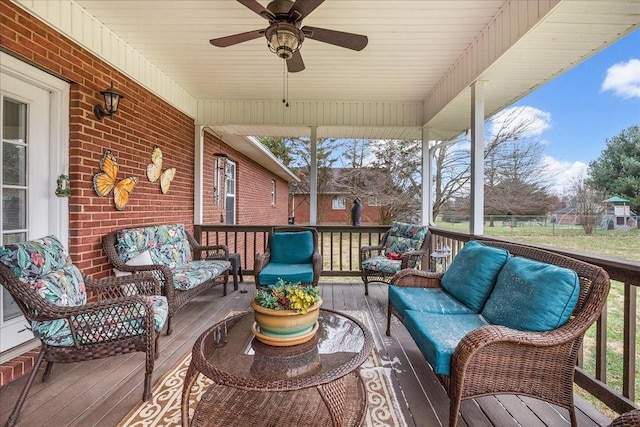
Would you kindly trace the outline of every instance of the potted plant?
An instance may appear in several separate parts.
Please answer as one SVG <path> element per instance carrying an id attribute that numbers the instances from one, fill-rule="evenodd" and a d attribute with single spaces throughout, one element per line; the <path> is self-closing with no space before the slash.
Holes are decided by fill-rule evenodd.
<path id="1" fill-rule="evenodd" d="M 280 279 L 275 284 L 256 291 L 251 304 L 255 313 L 255 323 L 253 331 L 257 338 L 264 343 L 272 345 L 295 345 L 311 340 L 318 328 L 317 321 L 322 300 L 320 296 L 318 287 L 310 285 L 304 285 L 299 282 L 290 283 Z"/>

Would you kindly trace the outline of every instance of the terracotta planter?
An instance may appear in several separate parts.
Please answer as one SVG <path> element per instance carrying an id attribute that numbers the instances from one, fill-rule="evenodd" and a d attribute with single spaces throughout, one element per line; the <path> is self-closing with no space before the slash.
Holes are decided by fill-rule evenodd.
<path id="1" fill-rule="evenodd" d="M 258 340 L 264 343 L 272 345 L 295 345 L 309 340 L 314 336 L 317 329 L 317 322 L 319 315 L 319 310 L 323 300 L 319 298 L 315 305 L 309 308 L 306 314 L 298 313 L 292 310 L 277 310 L 265 308 L 257 305 L 253 300 L 251 304 L 254 310 L 255 319 L 256 323 L 253 329 L 254 334 Z"/>

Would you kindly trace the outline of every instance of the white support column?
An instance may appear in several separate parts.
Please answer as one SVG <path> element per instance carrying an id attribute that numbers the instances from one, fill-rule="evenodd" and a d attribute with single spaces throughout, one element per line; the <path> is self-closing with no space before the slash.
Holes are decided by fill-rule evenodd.
<path id="1" fill-rule="evenodd" d="M 318 167 L 317 160 L 317 126 L 311 126 L 310 152 L 311 156 L 310 163 L 310 225 L 317 225 L 317 219 L 318 197 L 317 192 L 318 188 L 317 171 Z"/>
<path id="2" fill-rule="evenodd" d="M 423 225 L 434 225 L 433 218 L 433 209 L 432 202 L 433 198 L 432 171 L 432 159 L 430 149 L 430 133 L 428 128 L 422 128 L 422 181 L 421 185 L 422 191 L 421 216 Z"/>
<path id="3" fill-rule="evenodd" d="M 204 148 L 204 133 L 205 131 L 203 126 L 196 126 L 194 145 L 194 224 L 199 225 L 203 224 L 203 180 L 204 170 L 203 166 Z"/>
<path id="4" fill-rule="evenodd" d="M 485 96 L 485 81 L 475 81 L 471 87 L 471 124 L 470 128 L 471 132 L 471 191 L 470 198 L 471 202 L 470 223 L 470 234 L 475 235 L 483 235 L 484 217 L 484 130 Z"/>

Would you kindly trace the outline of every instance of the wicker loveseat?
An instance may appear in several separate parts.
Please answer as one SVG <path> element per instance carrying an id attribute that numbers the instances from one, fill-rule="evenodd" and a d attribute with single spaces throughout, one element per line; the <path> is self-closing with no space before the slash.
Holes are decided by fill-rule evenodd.
<path id="1" fill-rule="evenodd" d="M 117 275 L 121 273 L 130 273 L 146 271 L 151 272 L 157 277 L 161 284 L 162 293 L 167 297 L 169 308 L 167 327 L 167 335 L 171 334 L 171 321 L 174 314 L 194 297 L 216 285 L 223 285 L 223 296 L 227 294 L 228 275 L 231 264 L 228 259 L 228 248 L 224 245 L 202 246 L 188 233 L 183 224 L 170 224 L 166 225 L 149 225 L 126 229 L 115 230 L 102 238 L 103 248 Z"/>
<path id="2" fill-rule="evenodd" d="M 460 251 L 444 274 L 404 269 L 393 277 L 389 292 L 387 335 L 390 335 L 391 314 L 401 320 L 443 385 L 450 399 L 450 427 L 457 425 L 461 400 L 492 394 L 518 394 L 537 398 L 568 409 L 572 427 L 577 426 L 573 397 L 574 370 L 585 331 L 597 320 L 606 301 L 610 285 L 608 275 L 602 268 L 546 251 L 512 243 L 471 241 Z"/>
<path id="3" fill-rule="evenodd" d="M 428 226 L 424 226 L 394 221 L 380 240 L 378 245 L 360 247 L 361 276 L 365 286 L 365 295 L 368 295 L 368 282 L 378 282 L 389 283 L 394 274 L 402 269 L 413 268 L 418 266 L 423 256 L 427 254 L 426 249 L 430 243 Z"/>
<path id="4" fill-rule="evenodd" d="M 22 407 L 43 361 L 47 362 L 43 375 L 43 382 L 50 377 L 54 363 L 67 363 L 97 359 L 132 352 L 146 352 L 146 358 L 143 400 L 151 398 L 151 382 L 155 359 L 158 353 L 158 335 L 167 318 L 168 308 L 166 298 L 160 295 L 160 285 L 153 275 L 140 273 L 125 277 L 94 280 L 83 275 L 74 264 L 60 241 L 52 235 L 42 238 L 0 247 L 0 281 L 11 295 L 27 321 L 33 334 L 41 343 L 39 354 L 7 423 L 10 427 L 17 422 Z M 95 300 L 89 301 L 88 291 L 93 294 Z"/>

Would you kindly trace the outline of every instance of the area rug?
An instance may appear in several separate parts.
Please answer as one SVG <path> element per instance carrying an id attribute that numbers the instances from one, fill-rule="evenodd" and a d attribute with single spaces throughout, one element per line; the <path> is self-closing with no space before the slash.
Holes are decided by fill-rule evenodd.
<path id="1" fill-rule="evenodd" d="M 191 358 L 190 350 L 181 360 L 160 379 L 153 388 L 153 398 L 134 407 L 118 425 L 118 427 L 166 426 L 168 427 L 181 426 L 181 414 L 180 409 L 182 388 L 184 380 Z M 367 391 L 368 409 L 364 425 L 368 427 L 406 427 L 406 423 L 399 410 L 397 398 L 391 384 L 390 369 L 383 367 L 378 351 L 375 347 L 372 353 L 362 366 L 360 373 Z M 200 399 L 211 383 L 209 379 L 200 374 L 191 392 L 190 409 L 190 419 Z M 347 314 L 358 319 L 368 326 L 371 324 L 365 311 L 348 311 Z"/>

